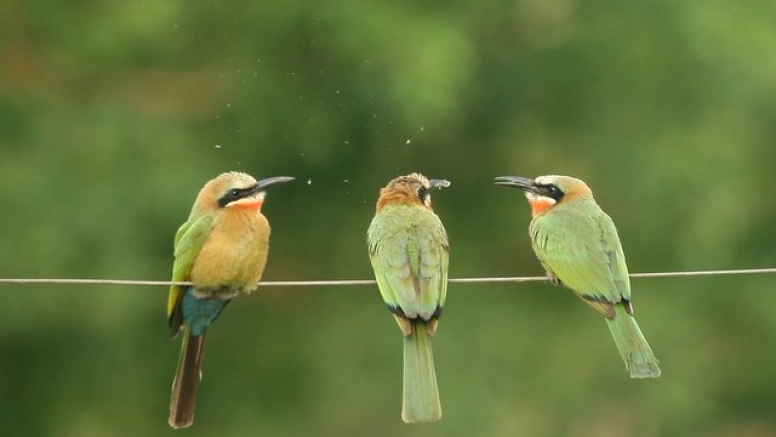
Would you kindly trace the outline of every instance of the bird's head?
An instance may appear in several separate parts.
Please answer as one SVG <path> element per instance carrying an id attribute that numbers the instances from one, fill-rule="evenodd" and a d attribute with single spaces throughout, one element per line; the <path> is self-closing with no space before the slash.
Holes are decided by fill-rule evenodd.
<path id="1" fill-rule="evenodd" d="M 400 204 L 425 206 L 431 210 L 431 190 L 450 186 L 450 182 L 442 179 L 428 179 L 424 176 L 418 173 L 411 173 L 413 174 L 398 177 L 390 181 L 385 187 L 381 189 L 379 198 L 377 204 L 377 211 L 381 210 L 384 206 Z"/>
<path id="2" fill-rule="evenodd" d="M 259 211 L 263 203 L 266 194 L 265 190 L 273 185 L 294 180 L 292 177 L 282 176 L 263 179 L 258 181 L 250 175 L 242 172 L 226 172 L 209 181 L 201 190 L 194 205 L 194 211 L 209 212 L 232 208 L 241 208 Z"/>
<path id="3" fill-rule="evenodd" d="M 586 199 L 593 200 L 593 196 L 591 191 L 584 181 L 569 176 L 550 175 L 546 176 L 540 176 L 535 179 L 513 176 L 496 177 L 496 184 L 520 189 L 524 191 L 532 210 L 532 215 L 535 217 L 544 213 L 559 205 L 577 199 Z"/>

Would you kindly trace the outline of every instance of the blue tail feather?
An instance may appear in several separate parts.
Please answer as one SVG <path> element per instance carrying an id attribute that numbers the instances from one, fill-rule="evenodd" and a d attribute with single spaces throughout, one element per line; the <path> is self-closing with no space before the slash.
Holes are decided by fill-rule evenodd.
<path id="1" fill-rule="evenodd" d="M 181 301 L 181 309 L 183 322 L 190 327 L 192 336 L 200 336 L 204 334 L 207 329 L 221 313 L 229 301 L 217 297 L 207 298 L 198 298 L 193 294 L 193 290 L 189 289 L 184 294 Z"/>

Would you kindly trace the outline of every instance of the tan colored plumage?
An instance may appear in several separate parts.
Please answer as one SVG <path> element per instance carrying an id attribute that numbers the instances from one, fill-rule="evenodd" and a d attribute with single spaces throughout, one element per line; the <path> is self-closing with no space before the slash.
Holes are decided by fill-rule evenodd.
<path id="1" fill-rule="evenodd" d="M 419 188 L 429 189 L 429 182 L 427 178 L 421 174 L 417 173 L 413 173 L 409 175 L 396 178 L 380 190 L 380 194 L 376 206 L 376 211 L 379 212 L 385 207 L 389 205 L 413 205 L 424 206 L 432 211 L 432 204 L 430 196 L 422 197 L 418 195 Z"/>
<path id="2" fill-rule="evenodd" d="M 264 190 L 271 185 L 292 180 L 288 177 L 277 177 L 257 181 L 249 174 L 228 171 L 210 181 L 200 190 L 187 221 L 178 230 L 175 240 L 175 261 L 173 267 L 173 281 L 191 281 L 193 286 L 171 286 L 168 300 L 168 315 L 171 332 L 175 336 L 181 329 L 184 333 L 183 345 L 171 394 L 169 424 L 175 428 L 189 427 L 193 422 L 195 400 L 200 377 L 200 364 L 207 329 L 218 316 L 228 301 L 241 292 L 249 292 L 256 289 L 266 264 L 270 231 L 269 223 L 260 211 L 265 195 Z"/>
<path id="3" fill-rule="evenodd" d="M 207 240 L 192 266 L 190 278 L 197 290 L 217 290 L 225 284 L 230 284 L 233 292 L 249 292 L 255 290 L 261 277 L 266 263 L 269 246 L 270 227 L 267 218 L 257 210 L 232 206 L 217 212 L 213 219 L 212 228 Z"/>
<path id="4" fill-rule="evenodd" d="M 586 199 L 593 200 L 593 194 L 591 190 L 583 180 L 569 176 L 553 175 L 546 176 L 540 176 L 536 178 L 536 184 L 556 184 L 564 193 L 563 199 L 558 203 L 560 204 L 577 199 Z"/>
<path id="5" fill-rule="evenodd" d="M 264 190 L 247 197 L 220 206 L 219 201 L 232 189 L 247 189 L 257 185 L 256 179 L 243 172 L 226 172 L 206 183 L 198 194 L 186 223 L 181 226 L 176 237 L 176 259 L 172 280 L 191 281 L 198 296 L 207 297 L 216 293 L 233 296 L 241 291 L 246 293 L 255 290 L 266 263 L 270 230 L 269 223 L 260 210 L 266 195 Z M 183 287 L 172 286 L 168 302 L 168 317 L 172 318 L 184 291 Z M 171 325 L 174 333 L 176 327 Z"/>

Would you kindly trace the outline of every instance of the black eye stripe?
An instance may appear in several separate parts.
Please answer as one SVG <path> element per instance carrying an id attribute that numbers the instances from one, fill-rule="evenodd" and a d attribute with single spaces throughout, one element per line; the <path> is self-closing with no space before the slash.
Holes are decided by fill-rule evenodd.
<path id="1" fill-rule="evenodd" d="M 252 191 L 252 188 L 245 188 L 241 189 L 237 187 L 226 192 L 222 197 L 218 199 L 218 204 L 220 207 L 224 207 L 233 201 L 238 200 L 244 197 L 250 191 Z"/>
<path id="2" fill-rule="evenodd" d="M 547 184 L 543 185 L 540 185 L 537 187 L 540 194 L 551 198 L 557 201 L 563 198 L 565 194 L 557 185 L 551 184 Z"/>

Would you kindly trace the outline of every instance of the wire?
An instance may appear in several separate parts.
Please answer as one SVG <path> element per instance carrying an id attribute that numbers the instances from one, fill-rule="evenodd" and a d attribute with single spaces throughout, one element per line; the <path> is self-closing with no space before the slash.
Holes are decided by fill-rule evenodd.
<path id="1" fill-rule="evenodd" d="M 140 280 L 103 279 L 68 279 L 46 278 L 0 278 L 0 285 L 7 284 L 27 285 L 32 284 L 83 285 L 113 285 L 136 286 L 152 286 L 191 285 L 191 282 L 183 282 Z M 630 278 L 700 277 L 707 276 L 767 274 L 776 274 L 776 268 L 754 268 L 747 269 L 711 270 L 667 272 L 638 273 L 630 274 Z M 336 286 L 375 285 L 377 281 L 371 280 L 301 280 L 299 281 L 263 281 L 258 284 L 265 287 L 290 286 L 296 287 L 317 286 Z M 474 283 L 509 283 L 542 282 L 549 280 L 544 276 L 534 276 L 532 277 L 496 277 L 458 278 L 448 279 L 449 283 L 469 284 Z"/>

